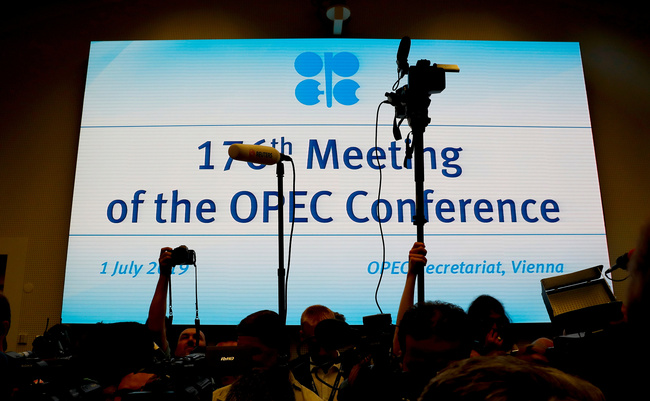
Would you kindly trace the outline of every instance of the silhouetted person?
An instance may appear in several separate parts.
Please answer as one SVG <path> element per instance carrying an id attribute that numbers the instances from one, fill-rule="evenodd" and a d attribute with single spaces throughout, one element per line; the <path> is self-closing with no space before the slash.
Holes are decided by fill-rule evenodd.
<path id="1" fill-rule="evenodd" d="M 166 247 L 161 249 L 159 258 L 160 274 L 150 306 L 146 325 L 154 334 L 154 339 L 156 343 L 164 353 L 169 357 L 183 357 L 188 355 L 197 347 L 202 346 L 206 346 L 206 339 L 204 333 L 200 332 L 198 337 L 194 326 L 181 331 L 172 354 L 167 336 L 166 314 L 167 300 L 167 292 L 171 278 L 172 260 L 172 248 Z"/>
<path id="2" fill-rule="evenodd" d="M 335 344 L 340 334 L 331 330 L 337 330 L 340 325 L 347 326 L 344 322 L 337 320 L 335 313 L 324 305 L 313 305 L 306 308 L 301 315 L 300 339 L 302 344 L 306 344 L 308 348 L 308 353 L 292 361 L 292 373 L 301 384 L 313 391 L 325 400 L 333 401 L 338 399 L 338 386 L 345 380 L 343 369 L 339 359 L 340 355 Z"/>
<path id="3" fill-rule="evenodd" d="M 489 295 L 480 295 L 472 302 L 468 308 L 467 313 L 470 325 L 471 334 L 473 339 L 472 356 L 484 355 L 505 355 L 517 349 L 516 342 L 511 327 L 511 322 L 501 302 L 495 298 Z"/>
<path id="4" fill-rule="evenodd" d="M 423 243 L 416 242 L 409 253 L 409 269 L 398 312 L 397 325 L 393 342 L 393 354 L 402 360 L 400 366 L 393 363 L 382 366 L 364 366 L 360 364 L 350 373 L 350 377 L 340 396 L 341 401 L 364 400 L 401 401 L 405 400 L 416 401 L 428 381 L 450 363 L 470 356 L 471 346 L 467 316 L 464 310 L 459 306 L 441 301 L 413 304 L 416 276 L 426 263 L 426 250 Z"/>
<path id="5" fill-rule="evenodd" d="M 301 385 L 293 376 L 287 367 L 286 360 L 288 353 L 288 338 L 283 321 L 277 313 L 269 310 L 262 310 L 249 315 L 241 321 L 238 327 L 237 347 L 248 350 L 251 356 L 251 370 L 245 373 L 232 384 L 215 390 L 213 394 L 213 401 L 322 401 L 317 395 L 307 388 Z"/>
<path id="6" fill-rule="evenodd" d="M 4 294 L 0 293 L 0 399 L 5 399 L 10 393 L 12 383 L 9 377 L 10 371 L 9 362 L 5 353 L 7 350 L 7 343 L 6 339 L 11 323 L 11 310 L 9 301 Z"/>
<path id="7" fill-rule="evenodd" d="M 509 356 L 482 356 L 463 360 L 451 365 L 433 378 L 423 392 L 420 401 L 560 401 L 605 401 L 603 394 L 598 388 L 586 381 L 567 374 L 557 369 L 523 361 Z"/>

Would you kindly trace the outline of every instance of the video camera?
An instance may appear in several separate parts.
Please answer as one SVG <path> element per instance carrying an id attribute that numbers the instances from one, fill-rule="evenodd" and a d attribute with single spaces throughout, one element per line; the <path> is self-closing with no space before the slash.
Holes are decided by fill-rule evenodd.
<path id="1" fill-rule="evenodd" d="M 407 118 L 411 128 L 415 123 L 422 131 L 430 122 L 427 112 L 430 101 L 429 96 L 443 91 L 446 87 L 446 72 L 460 72 L 458 65 L 447 64 L 433 64 L 427 59 L 418 60 L 415 66 L 409 66 L 408 59 L 411 43 L 411 39 L 405 35 L 400 42 L 397 54 L 397 63 L 398 81 L 408 74 L 408 84 L 398 89 L 396 88 L 397 82 L 393 88 L 394 92 L 386 93 L 387 102 L 395 107 L 395 119 L 393 131 L 396 140 L 400 140 L 401 136 L 396 119 L 400 119 L 400 124 L 403 119 Z"/>
<path id="2" fill-rule="evenodd" d="M 246 349 L 234 346 L 209 346 L 196 348 L 194 352 L 184 357 L 160 361 L 150 370 L 157 378 L 146 385 L 139 391 L 129 392 L 122 397 L 122 401 L 187 400 L 211 400 L 213 391 L 226 384 L 226 379 L 232 381 L 236 377 L 250 370 L 252 366 L 252 353 Z"/>
<path id="3" fill-rule="evenodd" d="M 68 327 L 63 325 L 55 325 L 33 341 L 32 346 L 32 351 L 20 352 L 7 352 L 9 379 L 13 389 L 11 400 L 21 401 L 72 400 L 94 400 L 102 396 L 102 386 L 95 380 L 82 376 L 73 356 L 73 348 Z"/>
<path id="4" fill-rule="evenodd" d="M 314 331 L 316 340 L 324 349 L 337 350 L 340 356 L 339 360 L 342 364 L 342 370 L 347 373 L 355 365 L 367 359 L 371 360 L 375 366 L 391 366 L 391 358 L 390 351 L 392 344 L 394 329 L 391 323 L 391 314 L 380 314 L 378 315 L 364 316 L 362 329 L 351 328 L 346 322 L 335 319 L 324 320 L 317 324 Z"/>

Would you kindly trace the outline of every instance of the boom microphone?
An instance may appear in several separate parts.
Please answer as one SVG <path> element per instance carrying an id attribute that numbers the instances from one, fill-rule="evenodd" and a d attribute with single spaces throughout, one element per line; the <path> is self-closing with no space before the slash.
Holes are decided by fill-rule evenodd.
<path id="1" fill-rule="evenodd" d="M 627 270 L 628 264 L 631 257 L 634 251 L 634 249 L 633 249 L 628 252 L 622 255 L 617 258 L 615 264 L 611 268 L 606 270 L 605 273 L 606 274 L 613 272 L 615 270 L 620 269 Z"/>
<path id="2" fill-rule="evenodd" d="M 228 153 L 231 158 L 236 160 L 260 164 L 271 165 L 275 164 L 282 160 L 291 160 L 290 157 L 281 153 L 273 147 L 258 145 L 236 144 L 231 144 L 228 150 Z"/>

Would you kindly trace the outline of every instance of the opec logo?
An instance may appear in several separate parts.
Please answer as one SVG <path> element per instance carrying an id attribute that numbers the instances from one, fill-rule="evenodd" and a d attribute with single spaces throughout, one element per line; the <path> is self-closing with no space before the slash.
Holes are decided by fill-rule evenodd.
<path id="1" fill-rule="evenodd" d="M 317 77 L 317 79 L 305 79 L 296 86 L 295 95 L 300 103 L 310 106 L 318 104 L 321 100 L 320 95 L 325 95 L 327 108 L 331 108 L 334 100 L 341 105 L 348 106 L 356 104 L 359 100 L 356 95 L 356 91 L 359 87 L 358 83 L 350 79 L 340 79 L 334 84 L 335 76 L 346 78 L 352 76 L 359 71 L 359 61 L 356 56 L 348 52 L 333 53 L 325 52 L 322 59 L 319 54 L 312 52 L 303 52 L 295 59 L 294 66 L 296 71 L 302 76 L 308 78 Z M 320 89 L 322 76 L 316 77 L 324 71 L 324 91 Z"/>

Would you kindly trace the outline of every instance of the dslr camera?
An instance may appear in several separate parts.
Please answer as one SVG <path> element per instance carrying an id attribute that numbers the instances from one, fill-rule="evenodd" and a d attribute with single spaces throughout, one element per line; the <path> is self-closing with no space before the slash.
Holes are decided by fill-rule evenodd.
<path id="1" fill-rule="evenodd" d="M 194 250 L 189 250 L 186 245 L 182 245 L 172 250 L 171 255 L 171 262 L 172 266 L 183 265 L 195 265 L 196 261 L 196 254 Z"/>

